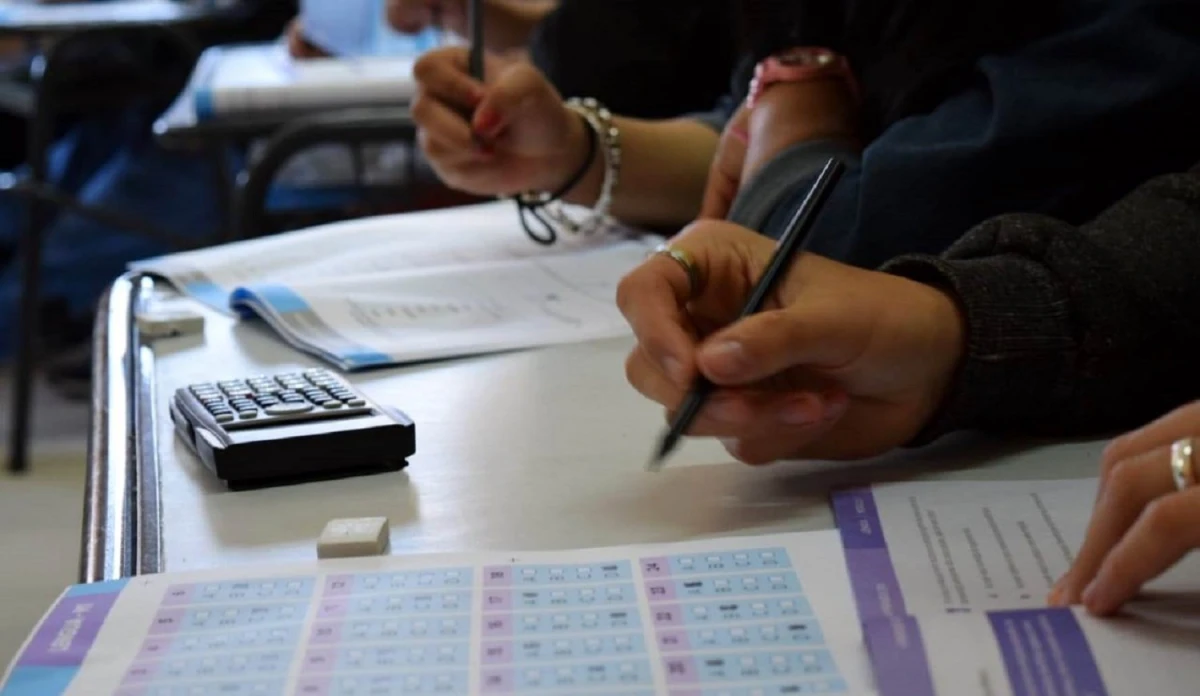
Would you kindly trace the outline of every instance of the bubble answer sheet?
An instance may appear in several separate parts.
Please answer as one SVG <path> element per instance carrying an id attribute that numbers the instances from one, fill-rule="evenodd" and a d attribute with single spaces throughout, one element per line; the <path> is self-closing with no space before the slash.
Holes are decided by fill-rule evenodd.
<path id="1" fill-rule="evenodd" d="M 625 548 L 541 553 L 377 557 L 316 562 L 308 565 L 147 576 L 68 588 L 43 620 L 9 669 L 0 696 L 58 695 L 179 696 L 368 696 L 458 694 L 547 694 L 557 696 L 766 696 L 874 693 L 838 534 L 830 531 Z"/>

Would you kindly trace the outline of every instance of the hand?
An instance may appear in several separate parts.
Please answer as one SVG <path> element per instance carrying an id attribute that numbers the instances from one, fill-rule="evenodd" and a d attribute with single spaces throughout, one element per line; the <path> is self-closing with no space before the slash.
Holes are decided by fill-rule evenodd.
<path id="1" fill-rule="evenodd" d="M 741 187 L 753 179 L 760 169 L 785 150 L 799 143 L 819 139 L 837 139 L 856 142 L 857 108 L 850 92 L 841 80 L 829 79 L 772 85 L 764 91 L 752 110 L 743 104 L 734 114 L 724 131 L 710 173 L 700 214 L 701 218 L 725 219 Z"/>
<path id="2" fill-rule="evenodd" d="M 1177 491 L 1170 464 L 1172 442 L 1191 436 L 1200 436 L 1200 401 L 1176 410 L 1143 428 L 1115 440 L 1104 453 L 1097 499 L 1085 540 L 1071 568 L 1054 586 L 1047 601 L 1055 606 L 1082 602 L 1093 614 L 1106 615 L 1116 611 L 1146 583 L 1163 573 L 1192 550 L 1200 547 L 1200 486 Z"/>
<path id="3" fill-rule="evenodd" d="M 387 19 L 390 26 L 401 33 L 410 34 L 417 34 L 436 24 L 461 36 L 467 33 L 467 0 L 388 0 L 386 7 Z"/>
<path id="4" fill-rule="evenodd" d="M 301 22 L 299 18 L 294 18 L 287 26 L 285 33 L 288 51 L 291 57 L 297 59 L 308 59 L 328 57 L 327 53 L 313 44 L 304 36 Z"/>
<path id="5" fill-rule="evenodd" d="M 411 113 L 419 128 L 419 143 L 437 174 L 448 186 L 476 195 L 510 195 L 524 191 L 553 191 L 565 184 L 587 156 L 587 134 L 583 120 L 567 109 L 557 91 L 533 66 L 521 61 L 505 61 L 491 54 L 485 60 L 486 85 L 478 82 L 468 75 L 468 54 L 465 48 L 457 47 L 429 52 L 414 66 L 418 89 Z"/>
<path id="6" fill-rule="evenodd" d="M 854 268 L 813 255 L 800 256 L 759 314 L 732 324 L 775 248 L 774 242 L 747 229 L 719 221 L 699 221 L 674 238 L 670 245 L 691 255 L 700 277 L 698 292 L 691 297 L 687 273 L 674 259 L 656 254 L 623 279 L 618 289 L 618 303 L 639 342 L 626 361 L 627 378 L 638 391 L 674 412 L 699 371 L 718 386 L 689 434 L 721 438 L 733 457 L 752 465 L 793 458 L 849 459 L 879 454 L 913 439 L 941 404 L 964 349 L 963 321 L 953 300 L 935 288 L 891 275 Z"/>

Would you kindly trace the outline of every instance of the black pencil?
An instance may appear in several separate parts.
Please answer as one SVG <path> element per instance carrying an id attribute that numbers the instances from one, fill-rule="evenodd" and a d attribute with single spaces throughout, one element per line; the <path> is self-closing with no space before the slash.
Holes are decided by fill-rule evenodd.
<path id="1" fill-rule="evenodd" d="M 469 55 L 469 71 L 471 76 L 480 82 L 484 82 L 484 22 L 482 0 L 469 0 L 468 5 Z"/>
<path id="2" fill-rule="evenodd" d="M 843 171 L 843 163 L 832 157 L 826 164 L 788 225 L 762 275 L 753 290 L 739 317 L 743 319 L 760 311 L 764 302 L 790 266 L 803 241 Z M 662 439 L 655 457 L 649 462 L 648 469 L 656 472 L 690 427 L 714 388 L 713 384 L 701 375 L 696 380 Z"/>

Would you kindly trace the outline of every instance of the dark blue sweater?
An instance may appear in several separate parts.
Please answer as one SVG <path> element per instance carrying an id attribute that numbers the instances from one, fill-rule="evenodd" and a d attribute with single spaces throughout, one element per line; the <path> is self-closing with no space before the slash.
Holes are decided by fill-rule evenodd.
<path id="1" fill-rule="evenodd" d="M 1160 173 L 1183 170 L 1200 158 L 1200 3 L 1195 0 L 1083 0 L 1073 3 L 1063 30 L 1004 56 L 988 56 L 978 62 L 978 80 L 928 113 L 909 117 L 892 124 L 857 157 L 832 143 L 804 143 L 781 154 L 744 186 L 730 218 L 777 237 L 828 155 L 842 153 L 850 165 L 806 243 L 808 250 L 864 267 L 874 267 L 902 253 L 940 253 L 978 222 L 995 215 L 1015 211 L 1050 214 L 1071 224 L 1082 223 L 1145 181 Z"/>

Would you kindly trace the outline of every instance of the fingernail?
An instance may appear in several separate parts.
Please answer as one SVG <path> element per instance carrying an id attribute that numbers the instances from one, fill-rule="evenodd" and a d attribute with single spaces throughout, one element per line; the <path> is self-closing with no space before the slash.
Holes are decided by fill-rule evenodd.
<path id="1" fill-rule="evenodd" d="M 490 109 L 485 109 L 476 113 L 472 129 L 477 134 L 484 137 L 491 138 L 495 136 L 501 124 L 501 120 L 498 113 Z"/>
<path id="2" fill-rule="evenodd" d="M 668 356 L 662 360 L 663 369 L 672 382 L 679 384 L 683 384 L 685 380 L 684 371 L 682 365 L 677 359 Z"/>
<path id="3" fill-rule="evenodd" d="M 785 404 L 778 415 L 780 421 L 785 424 L 797 426 L 808 425 L 819 421 L 822 416 L 822 405 L 815 395 L 804 395 Z"/>
<path id="4" fill-rule="evenodd" d="M 704 349 L 710 360 L 714 360 L 721 363 L 719 371 L 724 373 L 737 372 L 741 371 L 746 363 L 746 357 L 743 345 L 735 341 L 722 341 L 709 346 Z"/>
<path id="5" fill-rule="evenodd" d="M 1066 604 L 1065 599 L 1065 593 L 1067 576 L 1065 575 L 1055 582 L 1050 589 L 1047 596 L 1047 604 L 1051 606 L 1062 606 Z"/>
<path id="6" fill-rule="evenodd" d="M 740 441 L 735 438 L 722 438 L 720 441 L 722 445 L 731 456 L 737 457 L 740 445 Z"/>

